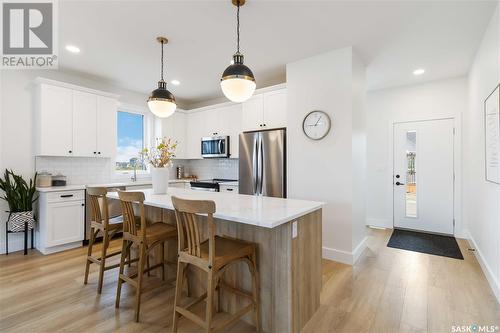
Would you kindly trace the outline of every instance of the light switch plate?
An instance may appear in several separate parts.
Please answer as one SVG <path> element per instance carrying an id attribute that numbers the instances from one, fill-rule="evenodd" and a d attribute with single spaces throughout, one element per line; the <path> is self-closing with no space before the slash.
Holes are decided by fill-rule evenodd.
<path id="1" fill-rule="evenodd" d="M 297 226 L 298 222 L 297 221 L 293 221 L 292 224 L 292 239 L 297 238 L 297 235 L 298 231 Z"/>

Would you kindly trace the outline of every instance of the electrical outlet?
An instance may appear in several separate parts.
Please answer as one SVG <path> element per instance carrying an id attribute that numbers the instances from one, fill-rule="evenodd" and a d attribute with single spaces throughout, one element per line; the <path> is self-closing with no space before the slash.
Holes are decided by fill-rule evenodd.
<path id="1" fill-rule="evenodd" d="M 292 224 L 292 239 L 297 238 L 298 231 L 297 227 L 298 223 L 297 221 L 293 221 Z"/>

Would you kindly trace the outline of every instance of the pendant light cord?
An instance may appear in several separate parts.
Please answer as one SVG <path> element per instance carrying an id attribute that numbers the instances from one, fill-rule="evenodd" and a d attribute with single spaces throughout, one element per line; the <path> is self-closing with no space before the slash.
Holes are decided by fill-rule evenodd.
<path id="1" fill-rule="evenodd" d="M 238 0 L 237 3 L 237 53 L 240 53 L 240 1 Z"/>
<path id="2" fill-rule="evenodd" d="M 161 81 L 164 81 L 164 43 L 165 42 L 161 41 Z"/>

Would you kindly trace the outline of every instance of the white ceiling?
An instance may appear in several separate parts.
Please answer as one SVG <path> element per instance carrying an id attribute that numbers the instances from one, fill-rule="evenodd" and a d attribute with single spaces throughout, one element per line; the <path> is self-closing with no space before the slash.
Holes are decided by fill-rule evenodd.
<path id="1" fill-rule="evenodd" d="M 247 4 L 241 9 L 241 44 L 247 65 L 255 72 L 258 88 L 285 81 L 285 64 L 329 50 L 353 45 L 367 66 L 367 85 L 370 90 L 463 75 L 467 72 L 484 31 L 497 3 L 492 1 L 280 1 L 247 0 Z M 181 86 L 169 85 L 169 89 L 186 105 L 222 96 L 219 86 L 219 79 L 235 50 L 235 9 L 228 0 L 210 1 L 63 1 L 59 2 L 59 23 L 60 67 L 65 70 L 80 72 L 99 77 L 123 88 L 146 93 L 154 89 L 159 78 L 160 49 L 154 37 L 165 34 L 171 41 L 166 48 L 166 76 L 168 80 L 177 79 L 181 81 Z M 75 44 L 82 50 L 76 55 L 63 50 L 66 44 Z M 427 73 L 418 77 L 413 76 L 412 70 L 425 67 Z"/>

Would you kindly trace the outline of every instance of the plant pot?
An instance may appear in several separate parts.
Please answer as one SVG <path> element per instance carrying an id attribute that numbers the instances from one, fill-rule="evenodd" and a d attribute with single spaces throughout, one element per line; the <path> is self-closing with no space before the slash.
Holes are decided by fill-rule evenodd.
<path id="1" fill-rule="evenodd" d="M 20 232 L 25 231 L 25 223 L 29 224 L 28 225 L 28 230 L 33 229 L 35 221 L 33 217 L 33 212 L 31 211 L 27 211 L 25 212 L 14 212 L 10 214 L 8 222 L 8 230 L 12 232 Z"/>
<path id="2" fill-rule="evenodd" d="M 153 193 L 156 194 L 165 194 L 167 193 L 169 177 L 169 172 L 170 172 L 169 168 L 163 167 L 165 168 L 156 168 L 152 167 L 151 169 L 152 181 Z"/>

